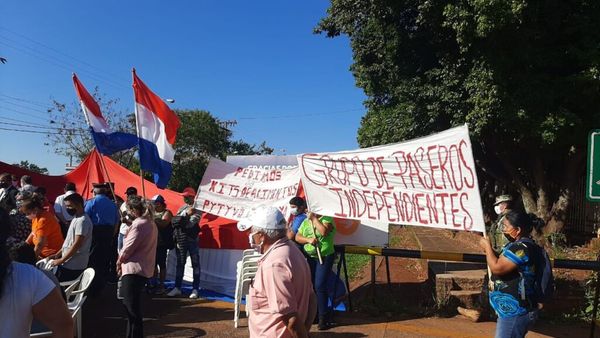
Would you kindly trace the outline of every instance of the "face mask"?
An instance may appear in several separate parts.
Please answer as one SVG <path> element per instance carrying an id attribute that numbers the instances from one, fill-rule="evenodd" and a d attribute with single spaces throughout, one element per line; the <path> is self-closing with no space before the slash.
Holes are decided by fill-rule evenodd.
<path id="1" fill-rule="evenodd" d="M 74 208 L 66 208 L 66 212 L 71 216 L 75 216 L 77 212 L 78 211 Z"/>
<path id="2" fill-rule="evenodd" d="M 249 240 L 250 248 L 255 250 L 256 252 L 261 253 L 261 248 L 264 242 L 265 241 L 261 241 L 259 244 L 255 243 L 253 237 L 255 233 L 251 233 L 249 236 Z"/>
<path id="3" fill-rule="evenodd" d="M 502 206 L 498 205 L 494 207 L 494 212 L 495 210 L 496 214 L 500 215 L 502 212 L 501 207 Z"/>
<path id="4" fill-rule="evenodd" d="M 17 186 L 18 188 L 18 181 L 12 181 L 12 186 L 16 188 Z"/>
<path id="5" fill-rule="evenodd" d="M 295 206 L 294 208 L 290 208 L 290 213 L 295 216 L 295 215 L 299 215 L 297 214 L 299 213 L 297 208 Z"/>
<path id="6" fill-rule="evenodd" d="M 26 214 L 26 218 L 27 218 L 32 221 L 36 218 L 36 213 L 28 213 Z"/>
<path id="7" fill-rule="evenodd" d="M 514 242 L 515 240 L 511 233 L 517 229 L 513 228 L 512 229 L 511 231 L 503 231 L 503 234 L 508 241 L 510 242 Z"/>

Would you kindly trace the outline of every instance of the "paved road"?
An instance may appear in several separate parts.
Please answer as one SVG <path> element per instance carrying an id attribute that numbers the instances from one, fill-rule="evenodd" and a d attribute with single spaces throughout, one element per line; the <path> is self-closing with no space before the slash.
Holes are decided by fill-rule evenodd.
<path id="1" fill-rule="evenodd" d="M 203 300 L 195 301 L 182 298 L 172 299 L 159 297 L 152 299 L 148 297 L 144 299 L 145 331 L 146 337 L 249 337 L 245 319 L 240 320 L 242 327 L 235 329 L 233 325 L 233 304 L 224 302 Z M 314 325 L 310 337 L 336 337 L 345 338 L 370 337 L 492 337 L 495 329 L 495 322 L 473 323 L 461 317 L 447 318 L 402 318 L 401 314 L 373 317 L 365 314 L 353 313 L 341 313 L 337 316 L 338 326 L 328 331 L 319 332 Z M 84 309 L 83 320 L 84 318 L 83 336 L 108 338 L 113 337 L 122 337 L 125 330 L 125 322 L 121 305 L 113 297 L 109 289 L 103 298 L 90 300 Z M 527 337 L 587 337 L 587 328 L 582 325 L 551 324 L 544 323 Z"/>

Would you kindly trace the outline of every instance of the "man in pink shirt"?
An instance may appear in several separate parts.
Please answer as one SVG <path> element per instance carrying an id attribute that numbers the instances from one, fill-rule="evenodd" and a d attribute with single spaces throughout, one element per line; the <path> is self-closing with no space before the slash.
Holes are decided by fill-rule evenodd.
<path id="1" fill-rule="evenodd" d="M 264 254 L 258 263 L 258 270 L 249 291 L 249 325 L 250 337 L 308 337 L 308 333 L 316 311 L 316 300 L 313 290 L 310 270 L 306 260 L 295 244 L 287 238 L 287 232 L 286 221 L 282 213 L 275 207 L 261 207 L 256 209 L 246 221 L 239 222 L 239 226 L 242 231 L 250 228 L 250 244 Z"/>

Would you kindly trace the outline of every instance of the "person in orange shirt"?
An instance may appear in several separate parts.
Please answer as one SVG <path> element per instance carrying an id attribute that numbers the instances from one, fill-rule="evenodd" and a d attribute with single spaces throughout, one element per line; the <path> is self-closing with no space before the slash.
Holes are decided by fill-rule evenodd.
<path id="1" fill-rule="evenodd" d="M 26 241 L 28 244 L 33 245 L 36 256 L 41 259 L 56 254 L 62 247 L 64 239 L 57 218 L 51 213 L 44 209 L 44 201 L 43 197 L 37 194 L 33 194 L 32 198 L 23 202 L 22 209 L 27 218 L 31 220 L 32 224 L 32 230 Z"/>

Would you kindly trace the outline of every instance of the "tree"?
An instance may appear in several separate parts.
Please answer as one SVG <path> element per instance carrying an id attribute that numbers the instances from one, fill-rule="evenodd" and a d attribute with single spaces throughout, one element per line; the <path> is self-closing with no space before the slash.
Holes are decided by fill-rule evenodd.
<path id="1" fill-rule="evenodd" d="M 180 191 L 189 186 L 196 188 L 199 184 L 211 157 L 216 157 L 224 161 L 229 154 L 247 155 L 268 154 L 272 153 L 273 149 L 268 147 L 264 141 L 258 147 L 247 143 L 241 140 L 231 141 L 232 132 L 222 126 L 221 121 L 214 117 L 209 112 L 202 110 L 176 110 L 181 122 L 175 146 L 175 157 L 173 165 L 173 175 L 169 184 L 169 188 Z"/>
<path id="2" fill-rule="evenodd" d="M 228 153 L 235 155 L 267 155 L 273 153 L 274 149 L 266 145 L 264 141 L 260 144 L 258 146 L 249 144 L 241 140 L 237 140 L 230 143 Z"/>
<path id="3" fill-rule="evenodd" d="M 32 171 L 38 173 L 46 175 L 50 174 L 49 173 L 48 169 L 45 167 L 40 167 L 37 165 L 26 160 L 25 161 L 21 161 L 17 164 L 12 164 L 15 166 Z"/>
<path id="4" fill-rule="evenodd" d="M 51 107 L 47 110 L 50 114 L 51 123 L 57 127 L 60 133 L 50 133 L 47 135 L 50 141 L 50 145 L 55 153 L 61 155 L 72 158 L 79 162 L 86 158 L 94 147 L 94 143 L 83 113 L 78 102 L 74 102 L 69 105 L 53 100 Z M 125 111 L 116 109 L 119 99 L 110 99 L 100 93 L 99 88 L 95 87 L 92 95 L 100 107 L 102 113 L 112 130 L 131 133 L 135 133 L 135 118 L 132 113 Z M 128 168 L 132 166 L 134 161 L 135 149 L 131 149 L 111 155 L 111 158 L 120 164 Z"/>
<path id="5" fill-rule="evenodd" d="M 375 0 L 333 0 L 327 14 L 314 30 L 332 37 L 344 34 L 350 38 L 354 62 L 351 69 L 359 87 L 363 88 L 368 98 L 365 103 L 368 110 L 362 120 L 358 135 L 359 145 L 366 146 L 396 142 L 421 136 L 465 123 L 469 124 L 476 162 L 485 182 L 505 187 L 520 194 L 526 211 L 535 213 L 547 221 L 546 232 L 559 231 L 563 226 L 572 191 L 583 171 L 587 132 L 591 127 L 600 125 L 600 38 L 600 2 L 579 0 L 541 2 L 530 0 L 461 0 L 457 1 Z"/>

